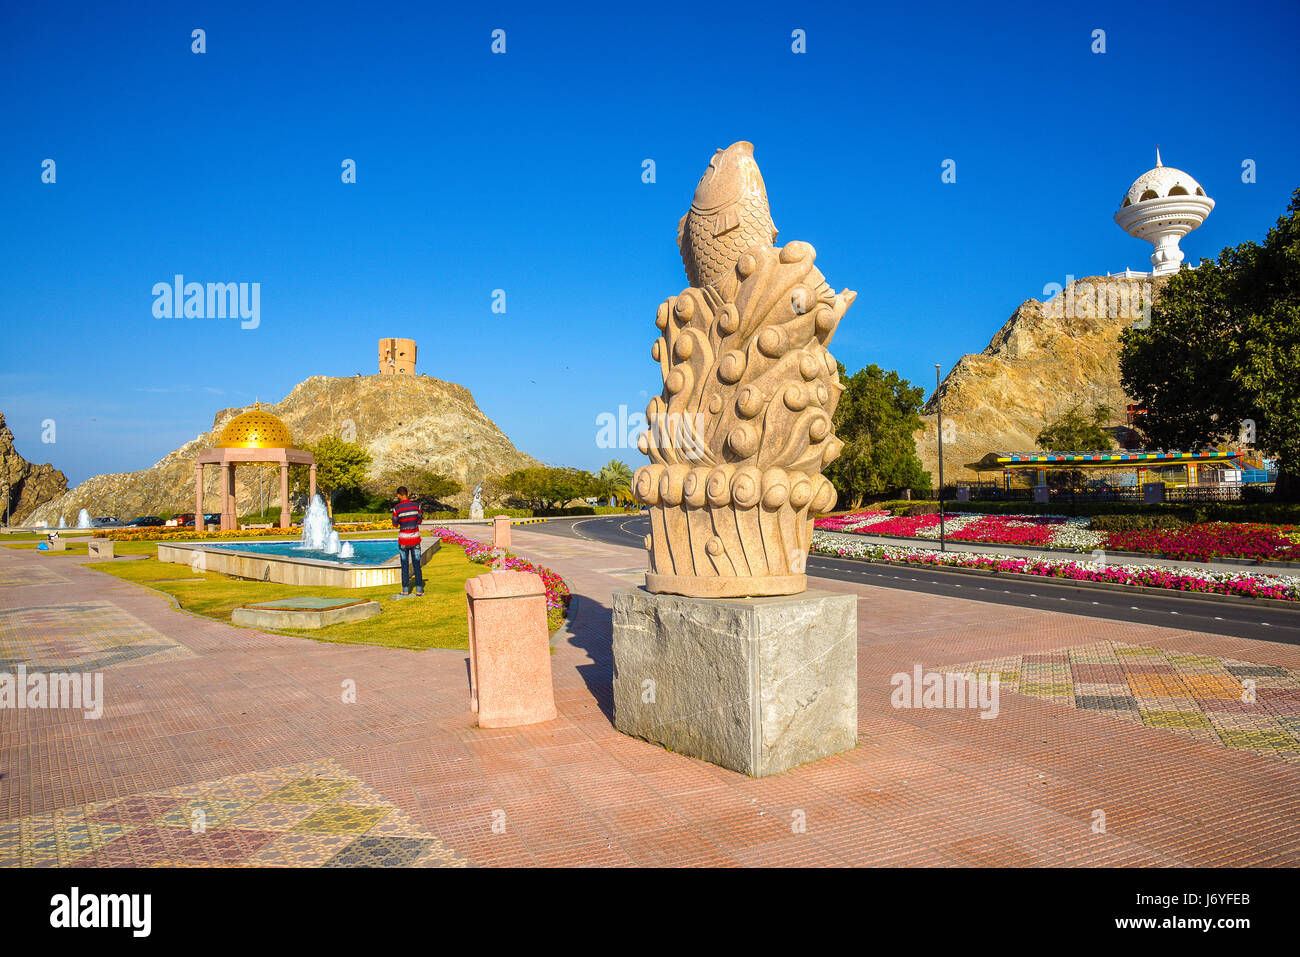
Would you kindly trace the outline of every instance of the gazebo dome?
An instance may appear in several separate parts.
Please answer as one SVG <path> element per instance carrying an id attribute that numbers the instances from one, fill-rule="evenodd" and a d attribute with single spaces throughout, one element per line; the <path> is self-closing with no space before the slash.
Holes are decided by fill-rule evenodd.
<path id="1" fill-rule="evenodd" d="M 1163 199 L 1172 196 L 1206 196 L 1205 190 L 1196 180 L 1187 173 L 1179 169 L 1158 165 L 1137 178 L 1130 187 L 1122 202 L 1121 208 L 1126 208 L 1137 203 L 1157 199 Z"/>
<path id="2" fill-rule="evenodd" d="M 217 448 L 292 448 L 289 429 L 278 417 L 257 407 L 233 417 L 223 428 Z"/>

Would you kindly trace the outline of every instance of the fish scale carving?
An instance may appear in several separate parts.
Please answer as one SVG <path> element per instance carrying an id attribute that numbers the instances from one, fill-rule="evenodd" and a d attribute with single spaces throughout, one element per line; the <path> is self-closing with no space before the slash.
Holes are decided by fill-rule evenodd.
<path id="1" fill-rule="evenodd" d="M 655 322 L 661 333 L 650 351 L 662 370 L 663 392 L 647 405 L 648 430 L 638 444 L 652 462 L 635 473 L 634 492 L 650 513 L 648 590 L 704 597 L 795 594 L 807 588 L 804 568 L 814 517 L 833 507 L 837 493 L 820 471 L 837 457 L 843 445 L 833 434 L 832 418 L 843 388 L 828 343 L 856 294 L 848 289 L 836 294 L 816 267 L 814 247 L 799 241 L 777 248 L 763 183 L 749 143 L 737 143 L 714 156 L 677 235 L 691 286 L 660 305 Z"/>

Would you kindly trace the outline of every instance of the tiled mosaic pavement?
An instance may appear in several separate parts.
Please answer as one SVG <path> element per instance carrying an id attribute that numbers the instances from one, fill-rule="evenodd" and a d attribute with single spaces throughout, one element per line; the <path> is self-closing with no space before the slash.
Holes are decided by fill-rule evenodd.
<path id="1" fill-rule="evenodd" d="M 331 759 L 323 761 L 246 774 L 0 822 L 0 867 L 27 866 L 130 867 L 134 866 L 465 867 L 467 862 Z"/>
<path id="2" fill-rule="evenodd" d="M 0 587 L 13 587 L 65 583 L 69 582 L 68 577 L 49 568 L 38 565 L 5 565 L 0 568 Z"/>
<path id="3" fill-rule="evenodd" d="M 120 666 L 181 660 L 195 657 L 192 651 L 114 605 L 102 601 L 29 606 L 0 610 L 0 671 L 11 671 L 24 664 L 28 670 L 97 671 Z"/>
<path id="4" fill-rule="evenodd" d="M 1000 691 L 1027 695 L 1065 705 L 1176 732 L 1239 750 L 1300 763 L 1300 672 L 1212 655 L 1187 653 L 1116 642 L 1104 641 L 1047 653 L 1010 656 L 944 669 L 950 673 L 1000 674 Z"/>

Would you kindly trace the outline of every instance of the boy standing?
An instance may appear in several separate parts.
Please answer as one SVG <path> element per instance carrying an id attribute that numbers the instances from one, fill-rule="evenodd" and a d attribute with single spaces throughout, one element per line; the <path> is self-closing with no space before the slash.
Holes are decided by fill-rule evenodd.
<path id="1" fill-rule="evenodd" d="M 409 500 L 407 487 L 403 486 L 396 490 L 400 500 L 392 510 L 393 525 L 399 529 L 398 541 L 402 573 L 402 591 L 397 597 L 405 597 L 411 594 L 410 583 L 412 564 L 414 573 L 415 593 L 417 597 L 424 595 L 424 585 L 422 576 L 420 523 L 422 518 L 422 511 L 419 503 Z"/>

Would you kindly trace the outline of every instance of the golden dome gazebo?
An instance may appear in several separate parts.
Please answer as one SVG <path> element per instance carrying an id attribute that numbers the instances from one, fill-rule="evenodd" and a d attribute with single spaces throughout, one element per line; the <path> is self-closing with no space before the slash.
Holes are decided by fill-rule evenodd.
<path id="1" fill-rule="evenodd" d="M 260 409 L 259 403 L 254 408 L 235 416 L 223 428 L 217 446 L 201 452 L 196 461 L 196 505 L 195 528 L 205 528 L 204 517 L 203 466 L 209 464 L 220 465 L 222 498 L 220 529 L 233 530 L 237 527 L 235 469 L 241 463 L 278 463 L 280 467 L 281 528 L 289 528 L 288 467 L 292 464 L 309 464 L 309 502 L 316 492 L 316 462 L 310 452 L 292 447 L 289 429 L 278 417 Z"/>

